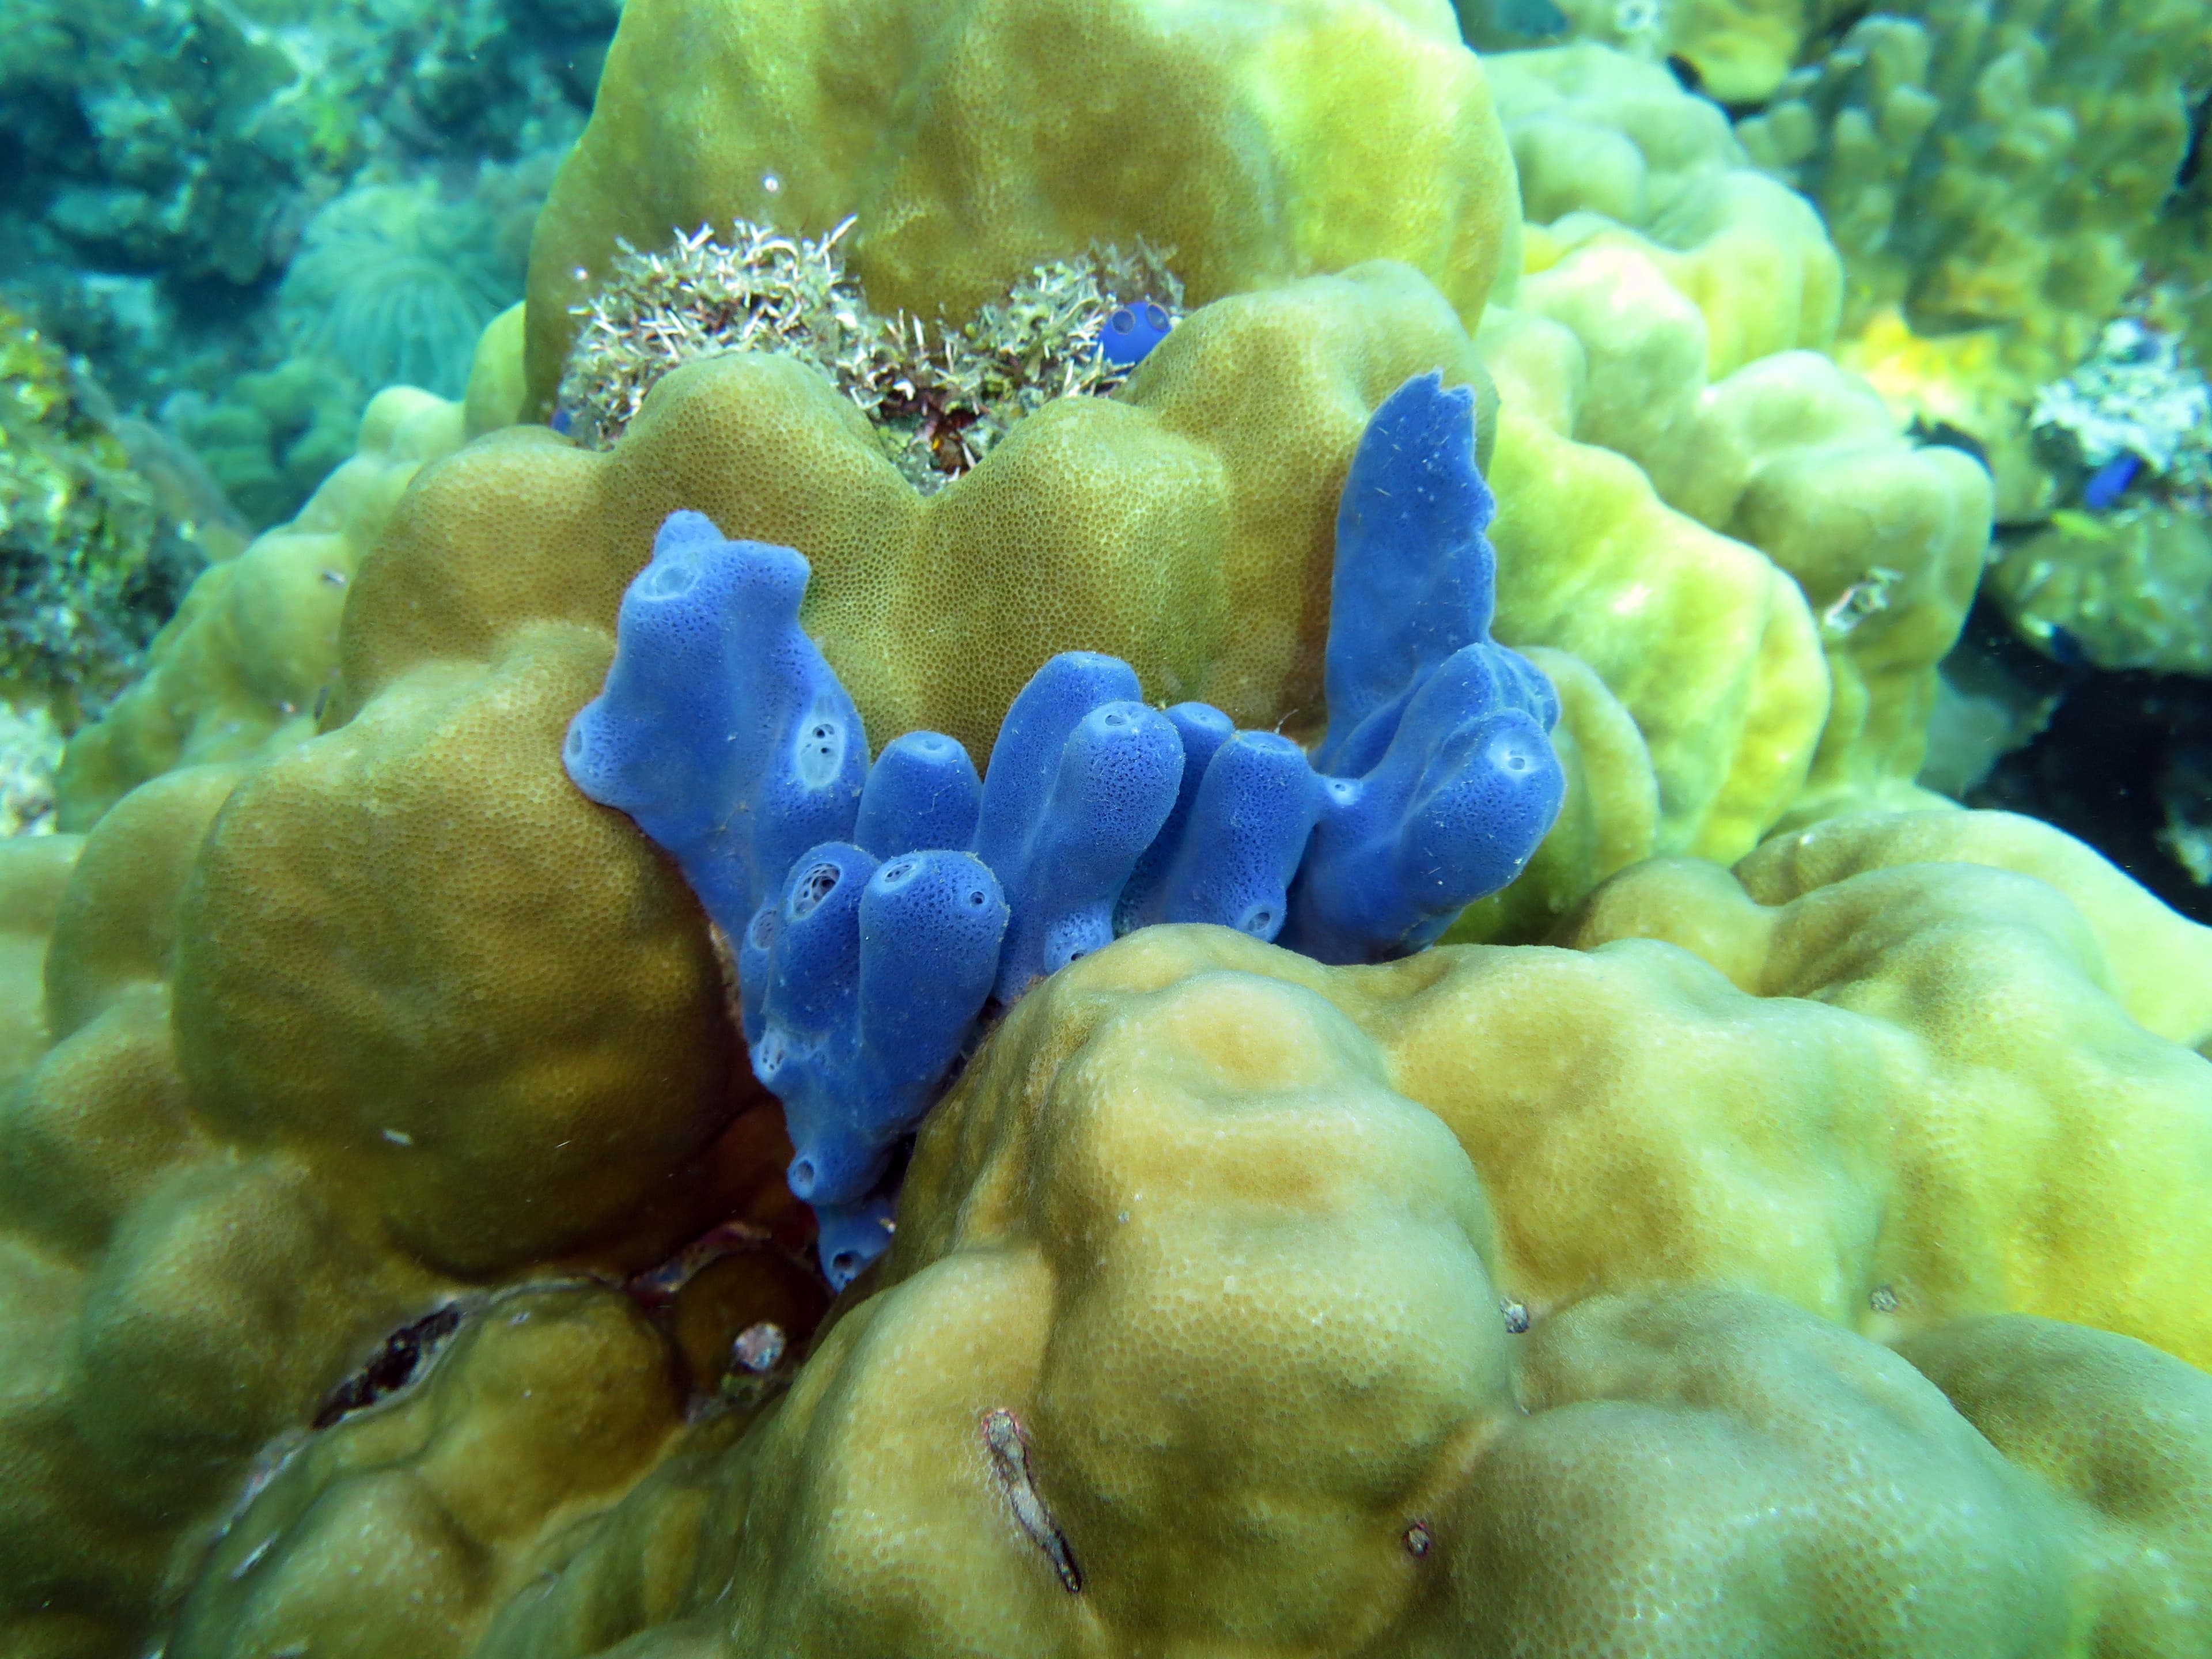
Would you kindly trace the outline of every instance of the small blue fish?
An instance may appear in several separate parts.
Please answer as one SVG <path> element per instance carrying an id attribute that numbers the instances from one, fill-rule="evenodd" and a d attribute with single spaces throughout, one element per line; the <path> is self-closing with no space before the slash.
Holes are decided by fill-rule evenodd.
<path id="1" fill-rule="evenodd" d="M 1147 301 L 1138 305 L 1118 307 L 1109 317 L 1098 337 L 1099 351 L 1108 362 L 1127 368 L 1139 362 L 1170 331 L 1174 321 L 1164 308 L 1155 303 Z"/>
<path id="2" fill-rule="evenodd" d="M 2142 465 L 2140 458 L 2131 453 L 2123 453 L 2103 465 L 2092 474 L 2084 486 L 2082 496 L 2084 506 L 2092 511 L 2104 511 L 2114 506 L 2134 480 Z"/>
<path id="3" fill-rule="evenodd" d="M 2083 665 L 2089 661 L 2088 653 L 2074 635 L 2058 624 L 2051 624 L 2042 643 L 2046 654 L 2060 665 L 2070 667 Z"/>
<path id="4" fill-rule="evenodd" d="M 574 417 L 571 410 L 565 407 L 556 407 L 550 418 L 549 424 L 553 431 L 564 434 L 569 434 L 572 428 Z"/>

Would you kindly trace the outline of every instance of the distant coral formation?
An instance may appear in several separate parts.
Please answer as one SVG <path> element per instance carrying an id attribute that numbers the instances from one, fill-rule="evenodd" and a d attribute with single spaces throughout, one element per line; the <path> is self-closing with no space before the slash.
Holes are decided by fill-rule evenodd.
<path id="1" fill-rule="evenodd" d="M 523 273 L 522 248 L 502 245 L 498 223 L 474 198 L 449 198 L 429 180 L 357 187 L 324 207 L 308 222 L 280 290 L 279 314 L 293 350 L 340 364 L 359 386 L 372 388 L 405 383 L 449 398 L 460 395 L 477 337 L 491 318 L 520 295 Z"/>
<path id="2" fill-rule="evenodd" d="M 530 222 L 556 157 L 580 129 L 619 1 L 429 0 L 10 1 L 0 34 L 0 142 L 10 181 L 0 210 L 0 282 L 67 349 L 94 356 L 119 404 L 186 438 L 257 528 L 287 518 L 339 459 L 368 396 L 396 379 L 456 393 L 476 327 L 517 295 Z M 272 409 L 267 377 L 319 380 L 313 417 Z"/>
<path id="3" fill-rule="evenodd" d="M 1756 160 L 1819 204 L 1849 271 L 1843 355 L 1906 410 L 1971 432 L 1988 453 L 1998 481 L 2001 518 L 2032 518 L 2052 503 L 2053 483 L 2029 447 L 2027 416 L 2036 390 L 2081 361 L 2155 258 L 2170 276 L 2187 274 L 2189 241 L 2167 228 L 2170 214 L 2185 206 L 2175 188 L 2192 142 L 2191 100 L 2212 72 L 2212 13 L 2197 0 L 2132 0 L 2120 7 L 2063 0 L 1899 0 L 1860 19 L 1829 52 L 1790 74 L 1763 112 L 1737 128 Z M 2212 264 L 2197 257 L 2193 280 L 2212 277 Z"/>
<path id="4" fill-rule="evenodd" d="M 1469 42 L 1487 52 L 1553 43 L 1565 38 L 1606 46 L 1655 66 L 1665 60 L 1693 88 L 1728 105 L 1753 105 L 1770 96 L 1820 32 L 1854 9 L 1850 0 L 1456 0 Z"/>
<path id="5" fill-rule="evenodd" d="M 0 694 L 51 706 L 65 728 L 102 710 L 142 665 L 143 651 L 206 556 L 197 521 L 179 518 L 134 465 L 131 449 L 63 354 L 22 317 L 0 306 Z M 206 526 L 218 535 L 230 527 L 218 520 Z"/>

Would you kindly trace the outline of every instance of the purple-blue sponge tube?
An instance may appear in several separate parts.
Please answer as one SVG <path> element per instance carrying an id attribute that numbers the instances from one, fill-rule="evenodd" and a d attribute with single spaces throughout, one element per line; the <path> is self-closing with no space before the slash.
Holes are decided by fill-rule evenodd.
<path id="1" fill-rule="evenodd" d="M 791 549 L 724 538 L 704 514 L 679 510 L 663 523 L 648 563 L 628 587 L 617 614 L 616 655 L 604 688 L 570 722 L 562 757 L 571 780 L 592 800 L 622 810 L 676 860 L 710 917 L 732 938 L 742 933 L 760 903 L 780 890 L 794 859 L 814 844 L 849 836 L 869 763 L 866 732 L 850 697 L 797 618 L 810 572 L 806 560 Z"/>
<path id="2" fill-rule="evenodd" d="M 779 902 L 762 907 L 747 928 L 738 955 L 744 1018 L 755 1073 L 782 1102 L 794 1151 L 788 1182 L 794 1194 L 814 1206 L 849 1206 L 865 1198 L 884 1172 L 893 1148 L 928 1109 L 970 1031 L 994 981 L 1009 912 L 994 875 L 970 854 L 946 849 L 907 852 L 884 862 L 850 843 L 828 842 L 811 849 L 793 865 Z"/>
<path id="3" fill-rule="evenodd" d="M 1298 871 L 1279 943 L 1328 963 L 1375 961 L 1406 954 L 1431 944 L 1467 904 L 1504 886 L 1522 870 L 1558 816 L 1565 778 L 1547 735 L 1559 716 L 1556 693 L 1531 661 L 1490 640 L 1496 562 L 1485 532 L 1495 503 L 1474 462 L 1472 393 L 1431 374 L 1410 379 L 1377 408 L 1360 441 L 1340 504 L 1325 676 L 1330 719 L 1312 763 L 1322 780 L 1313 834 Z"/>
<path id="4" fill-rule="evenodd" d="M 1012 912 L 995 986 L 998 1000 L 1010 1005 L 1036 980 L 1112 941 L 1115 905 L 1139 858 L 1153 842 L 1176 802 L 1183 765 L 1183 745 L 1168 718 L 1142 702 L 1136 675 L 1126 662 L 1097 653 L 1074 652 L 1048 659 L 1018 694 L 1000 728 L 984 779 L 974 852 L 1005 884 Z"/>
<path id="5" fill-rule="evenodd" d="M 677 860 L 712 918 L 737 941 L 744 1024 L 756 1073 L 782 1101 L 794 1146 L 790 1185 L 818 1212 L 824 1269 L 841 1287 L 888 1243 L 892 1155 L 942 1090 L 992 999 L 1011 1005 L 1036 980 L 1129 930 L 1158 921 L 1218 922 L 1335 963 L 1385 959 L 1430 944 L 1462 908 L 1517 875 L 1558 814 L 1564 779 L 1547 734 L 1559 713 L 1552 686 L 1528 660 L 1490 640 L 1495 560 L 1484 532 L 1493 503 L 1474 462 L 1473 396 L 1431 374 L 1410 380 L 1380 406 L 1362 438 L 1340 502 L 1325 677 L 1331 718 L 1312 761 L 1280 735 L 1243 731 L 1205 703 L 1152 708 L 1128 664 L 1096 653 L 1066 652 L 1044 663 L 1012 704 L 981 778 L 959 743 L 936 732 L 908 732 L 888 744 L 872 769 L 854 705 L 798 621 L 808 566 L 793 550 L 723 539 L 699 514 L 672 514 L 623 604 L 606 689 L 572 723 L 563 757 L 584 793 L 626 811 Z"/>

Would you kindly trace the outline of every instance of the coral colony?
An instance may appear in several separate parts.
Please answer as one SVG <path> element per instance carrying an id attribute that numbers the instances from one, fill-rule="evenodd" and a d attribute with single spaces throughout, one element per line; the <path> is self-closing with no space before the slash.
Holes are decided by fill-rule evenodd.
<path id="1" fill-rule="evenodd" d="M 757 1075 L 783 1103 L 793 1143 L 790 1188 L 821 1216 L 821 1260 L 834 1284 L 846 1283 L 886 1243 L 894 1193 L 883 1183 L 896 1145 L 918 1124 L 991 1009 L 1011 1006 L 1037 980 L 1132 929 L 1158 922 L 1214 922 L 1334 963 L 1389 959 L 1428 945 L 1466 905 L 1513 879 L 1557 816 L 1564 780 L 1547 735 L 1559 714 L 1552 686 L 1528 659 L 1490 640 L 1494 558 L 1484 533 L 1492 501 L 1474 463 L 1473 396 L 1431 374 L 1413 378 L 1376 410 L 1356 453 L 1340 504 L 1326 671 L 1330 724 L 1311 758 L 1280 735 L 1243 731 L 1204 703 L 1153 708 L 1127 663 L 1097 653 L 1065 652 L 1042 665 L 1012 703 L 981 777 L 961 744 L 937 732 L 902 734 L 870 765 L 858 710 L 798 621 L 808 565 L 793 550 L 724 540 L 701 514 L 672 514 L 624 599 L 606 689 L 574 718 L 563 751 L 570 777 L 592 799 L 623 810 L 678 860 L 711 918 L 738 945 L 745 1032 Z"/>
<path id="2" fill-rule="evenodd" d="M 0 1 L 0 1659 L 921 1659 L 977 1654 L 1705 1659 L 2212 1659 L 2212 5 L 2191 0 L 637 0 Z"/>

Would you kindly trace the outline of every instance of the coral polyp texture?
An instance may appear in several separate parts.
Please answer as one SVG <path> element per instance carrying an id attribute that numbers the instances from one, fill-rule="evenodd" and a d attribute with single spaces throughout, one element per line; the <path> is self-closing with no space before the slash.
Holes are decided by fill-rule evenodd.
<path id="1" fill-rule="evenodd" d="M 2212 1040 L 2211 941 L 2063 835 L 2021 819 L 1949 811 L 1839 820 L 1773 843 L 1737 868 L 1656 860 L 1601 889 L 1552 949 L 1445 946 L 1385 966 L 1330 968 L 1223 928 L 1151 927 L 1073 964 L 1024 997 L 920 1134 L 884 1264 L 785 1385 L 694 1424 L 621 1504 L 530 1552 L 530 1582 L 441 1651 L 525 1654 L 1051 1651 L 1058 1645 L 1297 1645 L 1312 1653 L 1639 1653 L 1656 1606 L 1686 1652 L 1844 1656 L 1878 1640 L 1901 1656 L 2195 1653 L 2212 1569 L 2212 1326 L 2198 1288 L 2212 1256 L 2212 1066 L 2185 1045 Z M 236 1629 L 307 1641 L 374 1601 L 347 1585 L 349 1564 L 398 1559 L 380 1516 L 347 1546 L 300 1522 L 307 1489 L 359 1506 L 414 1462 L 362 1420 L 281 1501 L 250 1506 L 211 1588 Z M 541 1409 L 453 1364 L 428 1385 L 502 1423 Z"/>
<path id="2" fill-rule="evenodd" d="M 1127 663 L 1094 652 L 1064 652 L 1047 661 L 1012 701 L 980 782 L 963 747 L 941 732 L 905 733 L 872 773 L 858 711 L 798 621 L 808 567 L 793 550 L 725 542 L 697 513 L 672 514 L 623 599 L 607 687 L 572 722 L 562 750 L 568 774 L 591 799 L 622 809 L 677 860 L 711 918 L 733 939 L 755 1074 L 784 1102 L 793 1145 L 791 1188 L 823 1216 L 824 1267 L 841 1286 L 868 1255 L 843 1222 L 882 1177 L 893 1145 L 927 1109 L 934 1087 L 968 1046 L 988 995 L 1002 1006 L 1126 928 L 1161 921 L 1224 924 L 1334 963 L 1388 959 L 1427 945 L 1466 908 L 1517 876 L 1557 817 L 1564 781 L 1547 735 L 1559 714 L 1557 694 L 1529 660 L 1492 643 L 1492 501 L 1474 464 L 1474 397 L 1432 374 L 1411 379 L 1379 407 L 1357 448 L 1339 511 L 1326 672 L 1330 719 L 1312 763 L 1277 733 L 1238 733 L 1219 709 L 1191 702 L 1156 712 Z"/>

